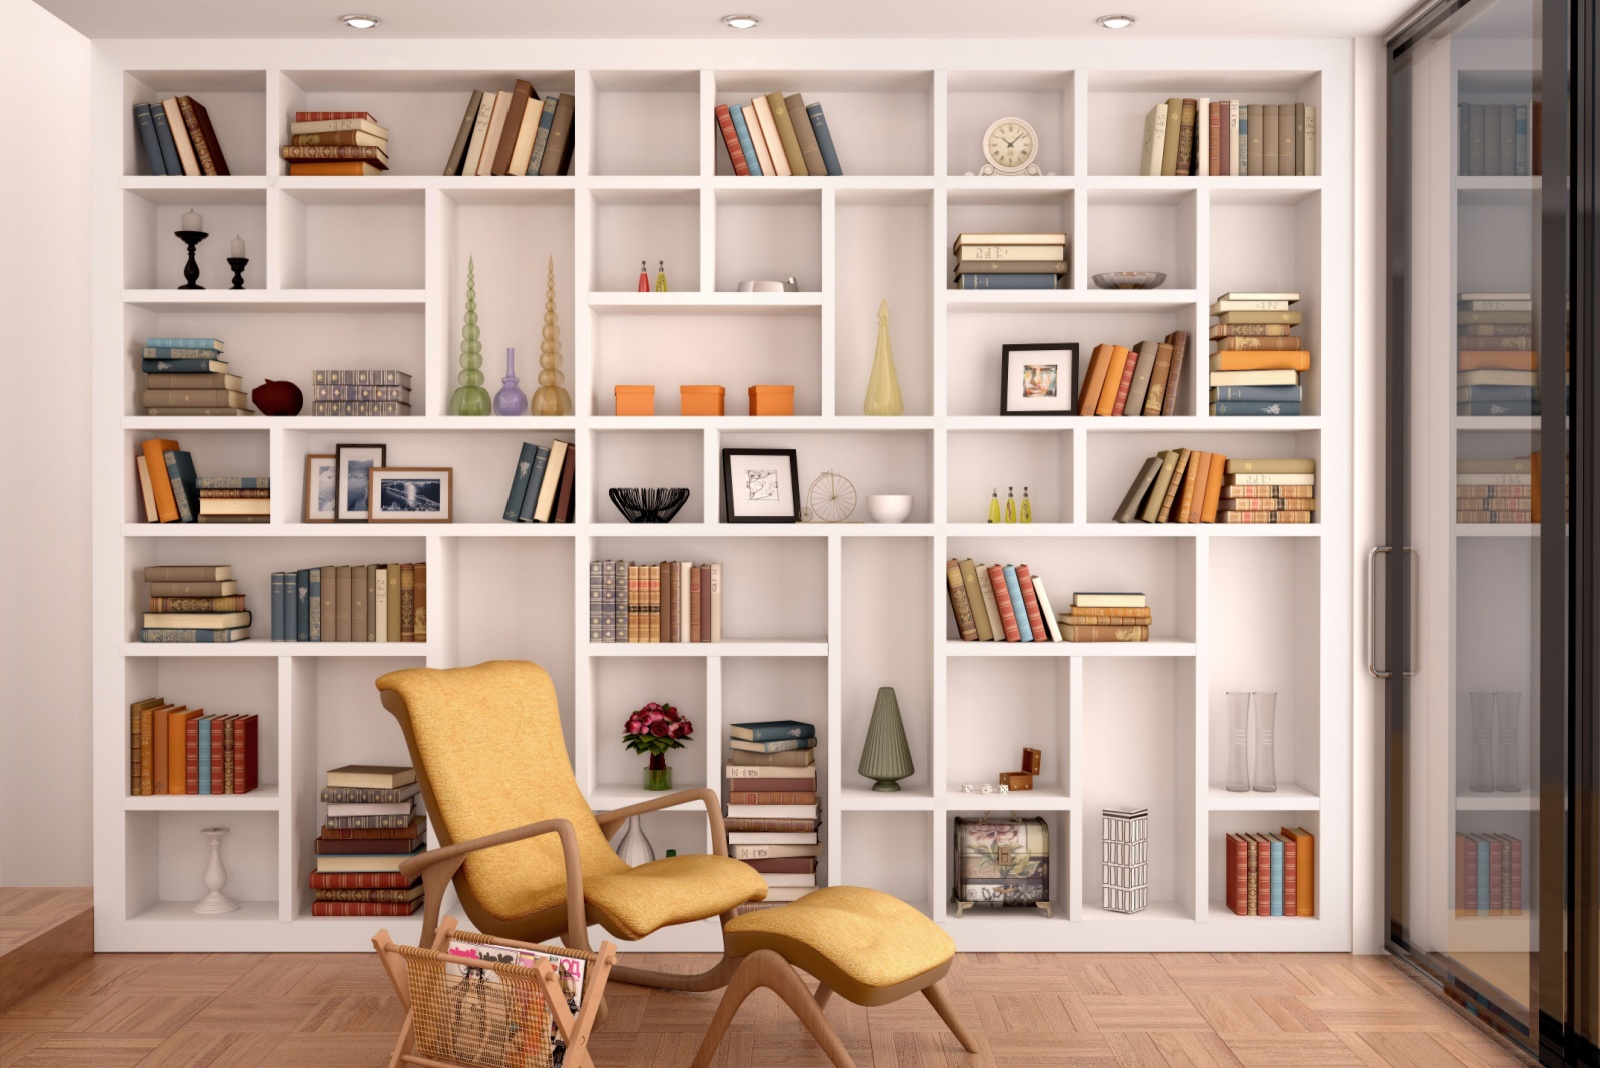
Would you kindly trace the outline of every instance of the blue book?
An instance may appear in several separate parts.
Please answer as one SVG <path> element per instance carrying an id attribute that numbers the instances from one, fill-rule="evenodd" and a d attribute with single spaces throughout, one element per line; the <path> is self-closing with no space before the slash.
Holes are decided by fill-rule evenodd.
<path id="1" fill-rule="evenodd" d="M 229 629 L 142 628 L 140 641 L 152 643 L 224 643 L 248 639 L 250 634 L 249 626 Z"/>
<path id="2" fill-rule="evenodd" d="M 321 632 L 321 583 L 322 567 L 308 569 L 308 611 L 309 615 L 308 630 L 308 641 L 319 642 L 323 640 Z"/>
<path id="3" fill-rule="evenodd" d="M 1295 385 L 1283 385 L 1279 386 L 1228 386 L 1211 388 L 1211 402 L 1226 401 L 1257 401 L 1300 402 L 1302 395 L 1302 387 Z"/>
<path id="4" fill-rule="evenodd" d="M 1514 164 L 1513 175 L 1518 176 L 1530 176 L 1528 136 L 1528 106 L 1520 105 L 1515 108 L 1514 129 L 1515 133 L 1514 146 Z"/>
<path id="5" fill-rule="evenodd" d="M 1284 843 L 1282 837 L 1276 834 L 1268 834 L 1271 842 L 1270 895 L 1270 916 L 1283 916 L 1283 851 Z"/>
<path id="6" fill-rule="evenodd" d="M 294 596 L 296 627 L 296 642 L 309 642 L 309 569 L 301 569 L 294 573 Z"/>
<path id="7" fill-rule="evenodd" d="M 284 599 L 285 577 L 283 572 L 274 572 L 271 577 L 271 622 L 271 641 L 282 641 L 287 640 L 285 636 L 285 624 L 286 614 L 284 610 Z"/>
<path id="8" fill-rule="evenodd" d="M 558 100 L 558 95 L 550 95 L 544 99 L 528 168 L 525 173 L 529 175 L 538 175 L 551 130 Z"/>
<path id="9" fill-rule="evenodd" d="M 164 358 L 142 358 L 140 367 L 144 373 L 206 373 L 227 372 L 228 368 L 226 361 L 209 359 L 189 358 L 168 359 Z"/>
<path id="10" fill-rule="evenodd" d="M 749 130 L 739 105 L 735 104 L 729 107 L 730 117 L 751 177 L 763 175 Z"/>
<path id="11" fill-rule="evenodd" d="M 181 521 L 185 523 L 197 522 L 199 514 L 199 499 L 195 472 L 190 454 L 180 450 L 166 450 L 163 454 L 177 509 Z"/>
<path id="12" fill-rule="evenodd" d="M 1241 104 L 1239 108 L 1239 136 L 1238 140 L 1239 154 L 1239 176 L 1249 175 L 1248 128 L 1247 106 Z"/>
<path id="13" fill-rule="evenodd" d="M 198 782 L 198 794 L 211 794 L 211 729 L 214 716 L 208 715 L 199 718 L 197 726 Z"/>
<path id="14" fill-rule="evenodd" d="M 1235 401 L 1214 403 L 1210 405 L 1210 414 L 1216 416 L 1297 416 L 1301 414 L 1301 403 L 1293 401 L 1263 401 Z"/>
<path id="15" fill-rule="evenodd" d="M 532 472 L 538 453 L 538 446 L 531 443 L 523 443 L 515 471 L 513 482 L 503 514 L 503 520 L 514 522 L 519 520 L 522 505 L 528 490 Z"/>
<path id="16" fill-rule="evenodd" d="M 215 338 L 159 337 L 146 337 L 145 344 L 146 348 L 167 349 L 196 349 L 217 352 L 224 352 L 224 343 Z"/>
<path id="17" fill-rule="evenodd" d="M 1051 273 L 986 274 L 964 274 L 960 276 L 960 290 L 1052 290 L 1057 288 L 1057 276 Z"/>
<path id="18" fill-rule="evenodd" d="M 1478 915 L 1488 915 L 1490 908 L 1490 843 L 1481 835 L 1473 835 L 1476 843 L 1477 891 L 1476 911 Z"/>
<path id="19" fill-rule="evenodd" d="M 842 176 L 842 171 L 832 138 L 820 103 L 813 103 L 806 106 L 806 113 L 811 123 L 828 176 Z"/>
<path id="20" fill-rule="evenodd" d="M 789 720 L 734 724 L 730 726 L 730 737 L 744 741 L 763 742 L 777 741 L 784 739 L 802 739 L 815 737 L 816 731 L 813 724 Z"/>
<path id="21" fill-rule="evenodd" d="M 158 103 L 150 106 L 150 114 L 154 133 L 159 145 L 164 167 L 164 175 L 181 176 L 185 174 L 171 130 L 163 106 Z"/>
<path id="22" fill-rule="evenodd" d="M 766 742 L 751 742 L 735 739 L 730 740 L 730 747 L 737 751 L 769 753 L 816 748 L 818 740 L 814 737 L 797 739 L 782 739 Z"/>
<path id="23" fill-rule="evenodd" d="M 1033 638 L 1024 608 L 1024 602 L 1014 565 L 1003 565 L 1003 572 L 1006 580 L 1007 592 L 1016 615 L 1021 642 L 1032 642 Z"/>
<path id="24" fill-rule="evenodd" d="M 1535 401 L 1537 394 L 1536 386 L 1487 385 L 1458 387 L 1458 402 L 1477 401 Z"/>
<path id="25" fill-rule="evenodd" d="M 150 104 L 141 103 L 134 106 L 133 115 L 136 129 L 151 175 L 156 176 L 164 176 L 166 172 L 160 146 L 152 122 Z"/>
<path id="26" fill-rule="evenodd" d="M 1459 402 L 1457 406 L 1457 414 L 1464 416 L 1528 416 L 1540 414 L 1540 404 L 1536 399 L 1527 401 L 1481 401 Z"/>
<path id="27" fill-rule="evenodd" d="M 533 514 L 539 493 L 532 487 L 541 486 L 551 451 L 548 447 L 536 446 L 537 452 L 529 479 L 529 487 L 525 492 L 518 513 L 518 522 L 533 522 Z"/>

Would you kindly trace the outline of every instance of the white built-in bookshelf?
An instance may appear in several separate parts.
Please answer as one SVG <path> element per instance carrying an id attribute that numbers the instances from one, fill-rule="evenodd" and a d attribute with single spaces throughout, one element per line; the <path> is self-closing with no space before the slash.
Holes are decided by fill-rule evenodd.
<path id="1" fill-rule="evenodd" d="M 619 745 L 622 718 L 647 700 L 671 700 L 698 724 L 694 742 L 671 756 L 678 787 L 721 786 L 727 723 L 784 716 L 817 723 L 825 798 L 823 880 L 881 888 L 921 907 L 969 950 L 1340 950 L 1350 948 L 1351 543 L 1351 54 L 1348 42 L 511 42 L 207 42 L 203 63 L 181 42 L 98 42 L 95 90 L 96 922 L 100 950 L 360 950 L 379 925 L 415 934 L 415 921 L 311 919 L 308 882 L 323 770 L 350 762 L 408 762 L 401 733 L 379 704 L 372 680 L 392 668 L 526 657 L 552 673 L 578 780 L 597 809 L 642 801 L 641 759 Z M 332 365 L 399 367 L 415 376 L 411 418 L 186 419 L 136 416 L 138 345 L 150 334 L 224 337 L 246 388 Z M 999 417 L 999 346 L 1009 342 L 1127 343 L 1177 329 L 1195 338 L 1174 418 Z M 1322 133 L 1319 177 L 1136 177 L 1144 112 L 1173 94 L 1316 104 Z M 1115 525 L 1110 516 L 1145 457 L 1172 447 L 1318 460 L 1318 523 L 1309 526 Z M 1026 561 L 1060 607 L 1079 589 L 1143 589 L 1157 624 L 1148 645 L 962 644 L 946 606 L 946 558 Z M 1255 419 L 1206 416 L 1207 305 L 1216 292 L 1299 289 L 1313 361 L 1302 417 Z M 269 641 L 269 575 L 298 566 L 426 560 L 429 634 L 425 644 L 284 644 Z M 261 789 L 240 797 L 128 796 L 127 704 L 153 696 L 262 717 Z M 725 566 L 725 642 L 711 645 L 589 645 L 589 561 L 718 560 Z M 575 174 L 560 178 L 439 177 L 470 89 L 510 86 L 515 76 L 576 97 Z M 386 443 L 390 463 L 453 466 L 457 522 L 446 526 L 302 524 L 304 456 L 366 441 Z M 1029 909 L 955 915 L 950 900 L 953 817 L 986 811 L 1044 815 L 1051 827 L 1053 919 Z M 468 256 L 473 255 L 490 390 L 514 344 L 525 390 L 534 386 L 547 259 L 554 256 L 571 418 L 449 417 Z M 823 102 L 846 177 L 734 178 L 715 140 L 713 106 L 778 87 Z M 720 522 L 720 449 L 733 446 L 796 448 L 802 489 L 828 468 L 851 478 L 863 502 L 850 525 L 739 525 Z M 202 473 L 271 474 L 274 513 L 269 526 L 146 525 L 132 459 L 139 442 L 157 432 L 179 439 Z M 257 614 L 252 641 L 227 646 L 138 644 L 145 565 L 228 562 Z M 1223 834 L 1303 825 L 1319 837 L 1316 919 L 1242 919 L 1223 907 Z M 1072 289 L 1033 293 L 948 291 L 950 243 L 960 230 L 1062 229 L 1071 235 Z M 276 154 L 293 110 L 371 110 L 391 132 L 392 171 L 376 179 L 289 178 Z M 215 180 L 147 176 L 129 117 L 132 103 L 191 92 L 208 107 L 235 176 Z M 505 523 L 499 517 L 521 442 L 577 443 L 576 523 L 559 527 Z M 1151 907 L 1126 917 L 1099 908 L 1099 810 L 1132 802 L 1151 809 Z M 1279 691 L 1278 793 L 1225 792 L 1224 691 Z M 917 767 L 899 794 L 874 793 L 855 771 L 877 687 L 895 686 Z M 1039 130 L 1045 178 L 970 177 L 987 124 L 1013 113 Z M 905 416 L 861 415 L 880 299 L 887 298 Z M 628 526 L 605 495 L 617 486 L 688 485 L 691 501 L 670 526 Z M 193 916 L 207 854 L 200 826 L 231 826 L 223 851 L 239 913 Z M 705 851 L 704 813 L 682 808 L 644 821 L 657 850 Z M 206 216 L 202 292 L 182 292 L 176 216 L 192 206 Z M 1044 751 L 1037 790 L 1001 799 L 959 792 L 1017 766 L 1024 745 Z M 990 490 L 1028 486 L 1036 515 L 1030 527 L 985 524 Z M 726 385 L 725 418 L 676 416 L 679 384 Z M 794 417 L 747 417 L 747 386 L 794 383 Z M 1093 272 L 1160 269 L 1168 286 L 1144 293 L 1092 289 Z M 719 939 L 714 920 L 653 935 L 642 949 L 713 949 Z M 613 416 L 613 385 L 655 383 L 656 417 Z M 866 494 L 913 493 L 907 524 L 873 525 Z M 235 232 L 250 245 L 245 291 L 229 292 L 220 256 Z M 666 260 L 671 293 L 635 293 L 639 260 Z M 739 279 L 793 274 L 800 293 L 739 294 Z"/>

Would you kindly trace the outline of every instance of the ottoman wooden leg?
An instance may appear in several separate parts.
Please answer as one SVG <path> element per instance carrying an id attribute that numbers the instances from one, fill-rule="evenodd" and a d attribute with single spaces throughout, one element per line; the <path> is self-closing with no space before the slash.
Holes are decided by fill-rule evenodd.
<path id="1" fill-rule="evenodd" d="M 708 1068 L 730 1023 L 749 994 L 762 986 L 771 989 L 784 1001 L 809 1031 L 836 1068 L 857 1068 L 818 1005 L 793 967 L 774 951 L 763 949 L 749 955 L 735 972 L 729 982 L 691 1068 Z"/>
<path id="2" fill-rule="evenodd" d="M 936 983 L 923 989 L 922 993 L 964 1048 L 968 1053 L 977 1053 L 978 1049 L 974 1040 L 954 1011 L 940 983 Z"/>
<path id="3" fill-rule="evenodd" d="M 833 996 L 833 991 L 826 984 L 819 982 L 815 995 L 815 999 L 816 1003 L 819 1008 L 825 1008 Z"/>

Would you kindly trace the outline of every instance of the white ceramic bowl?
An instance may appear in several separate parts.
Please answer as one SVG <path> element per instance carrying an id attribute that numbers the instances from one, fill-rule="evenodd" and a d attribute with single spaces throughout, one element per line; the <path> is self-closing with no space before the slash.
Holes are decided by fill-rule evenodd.
<path id="1" fill-rule="evenodd" d="M 897 495 L 868 495 L 867 500 L 868 511 L 875 522 L 890 524 L 904 522 L 910 513 L 914 499 L 912 495 Z"/>

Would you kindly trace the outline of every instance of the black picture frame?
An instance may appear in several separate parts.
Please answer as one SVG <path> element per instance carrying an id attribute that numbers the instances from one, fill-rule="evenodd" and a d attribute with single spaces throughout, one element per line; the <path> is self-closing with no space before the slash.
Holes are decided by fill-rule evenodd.
<path id="1" fill-rule="evenodd" d="M 1079 345 L 1075 342 L 1008 344 L 1002 346 L 1000 386 L 1000 414 L 1004 416 L 1056 416 L 1081 414 L 1077 411 L 1076 400 L 1079 366 Z M 1059 399 L 1060 403 L 1053 405 L 1020 405 L 1014 395 L 1022 392 L 1012 390 L 1014 374 L 1019 382 L 1026 353 L 1053 352 L 1062 354 L 1063 360 L 1069 367 L 1069 373 L 1064 376 L 1058 370 L 1055 376 L 1053 400 Z"/>
<path id="2" fill-rule="evenodd" d="M 336 484 L 335 521 L 343 523 L 366 523 L 370 515 L 367 486 L 363 484 L 359 492 L 362 504 L 358 509 L 348 505 L 351 488 L 347 480 L 347 450 L 352 453 L 377 451 L 377 459 L 368 465 L 368 472 L 373 467 L 387 467 L 386 444 L 339 444 L 335 447 L 336 465 Z M 352 455 L 351 459 L 365 459 Z"/>
<path id="3" fill-rule="evenodd" d="M 800 518 L 797 452 L 793 449 L 723 448 L 721 455 L 722 490 L 724 521 L 730 523 L 798 523 Z M 772 457 L 785 459 L 788 467 L 787 481 L 780 472 L 776 477 L 780 494 L 786 480 L 790 500 L 788 509 L 774 514 L 739 514 L 734 492 L 734 473 L 737 459 L 743 457 Z"/>

